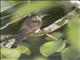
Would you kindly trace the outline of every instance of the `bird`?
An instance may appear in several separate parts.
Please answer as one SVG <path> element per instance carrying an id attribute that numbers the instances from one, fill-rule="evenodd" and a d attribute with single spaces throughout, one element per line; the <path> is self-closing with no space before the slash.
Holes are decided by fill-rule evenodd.
<path id="1" fill-rule="evenodd" d="M 38 32 L 42 26 L 43 22 L 43 19 L 41 19 L 47 15 L 48 14 L 34 14 L 30 15 L 22 24 L 21 27 L 18 32 L 14 43 L 11 47 L 11 48 L 15 48 L 26 38 L 31 34 L 34 32 Z"/>

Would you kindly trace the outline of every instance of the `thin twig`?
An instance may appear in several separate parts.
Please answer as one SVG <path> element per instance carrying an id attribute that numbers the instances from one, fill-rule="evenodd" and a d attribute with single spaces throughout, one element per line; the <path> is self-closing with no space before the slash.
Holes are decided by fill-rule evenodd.
<path id="1" fill-rule="evenodd" d="M 59 40 L 57 38 L 49 34 L 46 34 L 47 36 L 55 40 Z"/>

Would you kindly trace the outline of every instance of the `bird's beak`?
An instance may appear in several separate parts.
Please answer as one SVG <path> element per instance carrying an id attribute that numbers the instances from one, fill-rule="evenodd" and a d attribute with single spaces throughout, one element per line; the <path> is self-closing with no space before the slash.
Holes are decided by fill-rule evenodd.
<path id="1" fill-rule="evenodd" d="M 48 15 L 49 14 L 42 14 L 41 13 L 40 18 L 42 18 Z"/>

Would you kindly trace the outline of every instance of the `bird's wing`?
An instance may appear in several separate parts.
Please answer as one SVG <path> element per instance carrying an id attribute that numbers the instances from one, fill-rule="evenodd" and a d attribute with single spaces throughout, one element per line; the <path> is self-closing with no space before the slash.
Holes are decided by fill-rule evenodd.
<path id="1" fill-rule="evenodd" d="M 39 30 L 42 24 L 43 23 L 37 20 L 26 20 L 28 21 L 24 21 L 18 33 L 14 44 L 12 45 L 16 46 L 20 43 L 21 43 L 23 39 L 24 41 L 24 38 L 29 36 L 32 32 L 35 32 L 38 28 Z"/>

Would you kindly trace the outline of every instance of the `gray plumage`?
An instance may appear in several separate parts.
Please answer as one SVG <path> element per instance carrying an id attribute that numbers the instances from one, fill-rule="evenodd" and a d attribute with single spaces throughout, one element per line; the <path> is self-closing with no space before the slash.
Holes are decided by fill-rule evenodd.
<path id="1" fill-rule="evenodd" d="M 43 17 L 42 16 L 34 15 L 35 16 L 31 16 L 26 20 L 24 21 L 18 33 L 14 43 L 11 47 L 12 48 L 16 48 L 18 45 L 19 44 L 23 41 L 21 40 L 24 40 L 24 38 L 29 36 L 32 32 L 34 32 L 39 29 L 41 28 L 42 24 L 42 19 Z"/>

